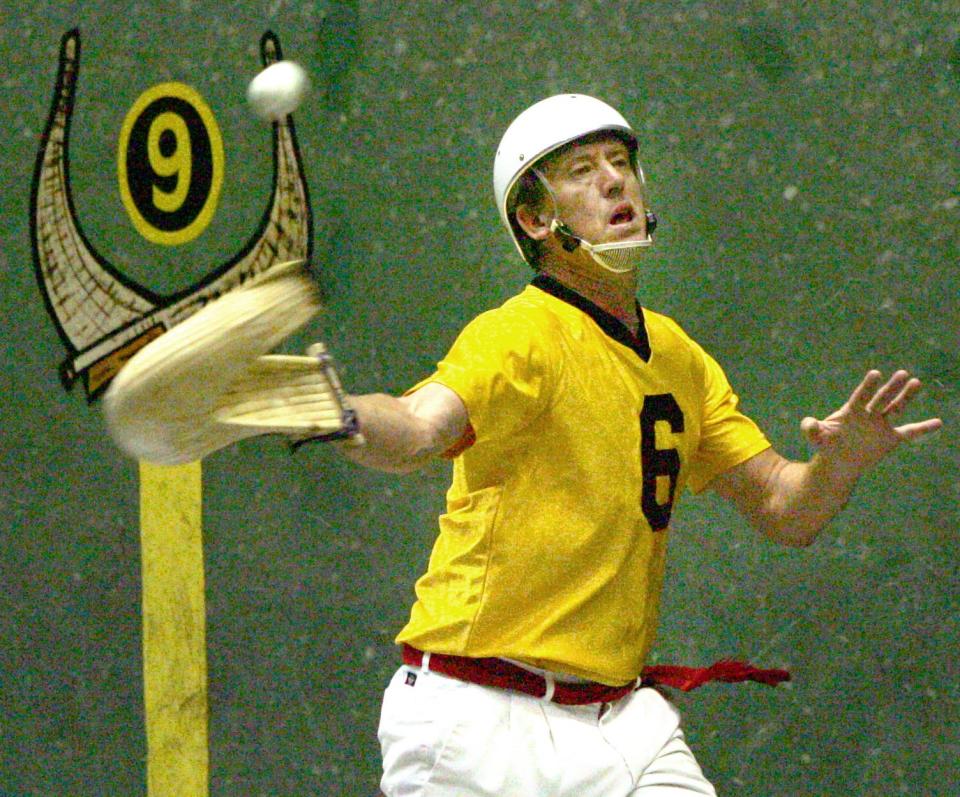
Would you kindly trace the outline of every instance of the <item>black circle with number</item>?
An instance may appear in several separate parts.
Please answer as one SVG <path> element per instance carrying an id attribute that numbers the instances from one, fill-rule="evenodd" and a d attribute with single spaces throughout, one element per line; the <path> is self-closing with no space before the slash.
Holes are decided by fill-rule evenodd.
<path id="1" fill-rule="evenodd" d="M 190 227 L 201 213 L 210 195 L 214 174 L 211 142 L 203 119 L 192 105 L 179 97 L 166 96 L 156 99 L 146 106 L 134 122 L 130 132 L 125 155 L 126 161 L 127 186 L 131 199 L 144 220 L 157 229 L 166 232 L 175 232 Z M 150 161 L 148 144 L 151 127 L 162 113 L 172 113 L 184 122 L 189 135 L 191 174 L 185 200 L 175 209 L 169 212 L 158 208 L 154 199 L 154 187 L 166 192 L 173 192 L 181 175 L 163 175 L 156 173 Z M 170 157 L 181 143 L 171 131 L 165 130 L 160 134 L 159 147 L 164 156 Z"/>

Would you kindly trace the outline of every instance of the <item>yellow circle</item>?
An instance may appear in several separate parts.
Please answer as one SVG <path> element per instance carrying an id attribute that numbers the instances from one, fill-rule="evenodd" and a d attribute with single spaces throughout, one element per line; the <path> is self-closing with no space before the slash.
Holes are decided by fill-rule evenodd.
<path id="1" fill-rule="evenodd" d="M 171 246 L 184 244 L 196 238 L 209 224 L 216 209 L 224 177 L 224 156 L 222 136 L 212 111 L 197 91 L 188 85 L 177 82 L 165 82 L 149 88 L 139 96 L 124 118 L 119 138 L 117 163 L 119 188 L 123 204 L 135 227 L 142 236 L 153 243 Z M 184 102 L 197 114 L 209 144 L 210 154 L 210 184 L 198 213 L 182 228 L 162 229 L 145 216 L 133 195 L 130 181 L 135 176 L 128 173 L 127 159 L 132 133 L 146 110 L 156 103 L 169 99 Z M 184 157 L 181 150 L 185 136 L 189 142 L 188 125 L 174 113 L 167 111 L 157 115 L 149 129 L 147 147 L 151 168 L 159 162 L 162 167 L 153 169 L 161 177 L 176 177 L 177 182 L 173 191 L 151 186 L 153 201 L 160 212 L 167 212 L 178 207 L 186 195 L 186 189 L 180 182 L 177 158 L 163 155 L 158 141 L 162 132 L 169 131 L 176 141 L 175 154 Z M 188 180 L 193 180 L 194 172 L 192 160 L 182 162 Z M 157 125 L 166 125 L 160 131 Z"/>

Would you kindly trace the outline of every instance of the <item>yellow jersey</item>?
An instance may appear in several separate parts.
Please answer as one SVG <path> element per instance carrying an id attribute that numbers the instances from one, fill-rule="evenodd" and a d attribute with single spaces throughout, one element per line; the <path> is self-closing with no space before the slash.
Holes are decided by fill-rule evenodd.
<path id="1" fill-rule="evenodd" d="M 551 278 L 541 274 L 517 296 L 468 323 L 434 374 L 410 390 L 438 381 L 458 394 L 467 409 L 471 430 L 470 445 L 455 456 L 446 509 L 426 572 L 418 581 L 410 620 L 396 639 L 426 651 L 473 657 L 502 657 L 612 685 L 627 683 L 638 676 L 655 637 L 670 515 L 685 486 L 699 492 L 717 475 L 770 447 L 758 426 L 738 410 L 738 400 L 719 365 L 669 318 L 638 307 L 642 325 L 636 337 L 616 318 Z"/>

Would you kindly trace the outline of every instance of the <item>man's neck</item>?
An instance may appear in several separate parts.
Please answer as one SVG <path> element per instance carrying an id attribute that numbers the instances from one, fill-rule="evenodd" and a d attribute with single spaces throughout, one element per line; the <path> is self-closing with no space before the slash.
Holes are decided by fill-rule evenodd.
<path id="1" fill-rule="evenodd" d="M 551 277 L 584 297 L 623 323 L 632 333 L 637 334 L 639 323 L 636 298 L 637 284 L 637 274 L 635 270 L 624 274 L 606 273 L 588 273 L 555 260 L 542 265 L 541 273 Z"/>

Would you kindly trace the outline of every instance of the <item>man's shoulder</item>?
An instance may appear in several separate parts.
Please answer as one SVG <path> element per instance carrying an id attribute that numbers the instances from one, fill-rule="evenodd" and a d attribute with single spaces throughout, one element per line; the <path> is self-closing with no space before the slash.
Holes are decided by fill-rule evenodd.
<path id="1" fill-rule="evenodd" d="M 556 308 L 552 306 L 547 296 L 529 285 L 520 291 L 504 300 L 498 305 L 484 311 L 475 316 L 470 325 L 480 324 L 485 325 L 510 323 L 532 328 L 547 323 L 555 322 L 557 317 Z"/>
<path id="2" fill-rule="evenodd" d="M 666 345 L 677 345 L 688 347 L 697 345 L 693 339 L 674 318 L 643 306 L 643 322 L 652 345 L 654 339 Z"/>
<path id="3" fill-rule="evenodd" d="M 536 344 L 536 341 L 545 338 L 544 332 L 553 323 L 549 309 L 545 307 L 543 302 L 527 288 L 503 301 L 498 305 L 477 314 L 463 328 L 458 337 L 459 345 L 472 344 L 487 347 L 514 349 L 523 349 Z"/>

